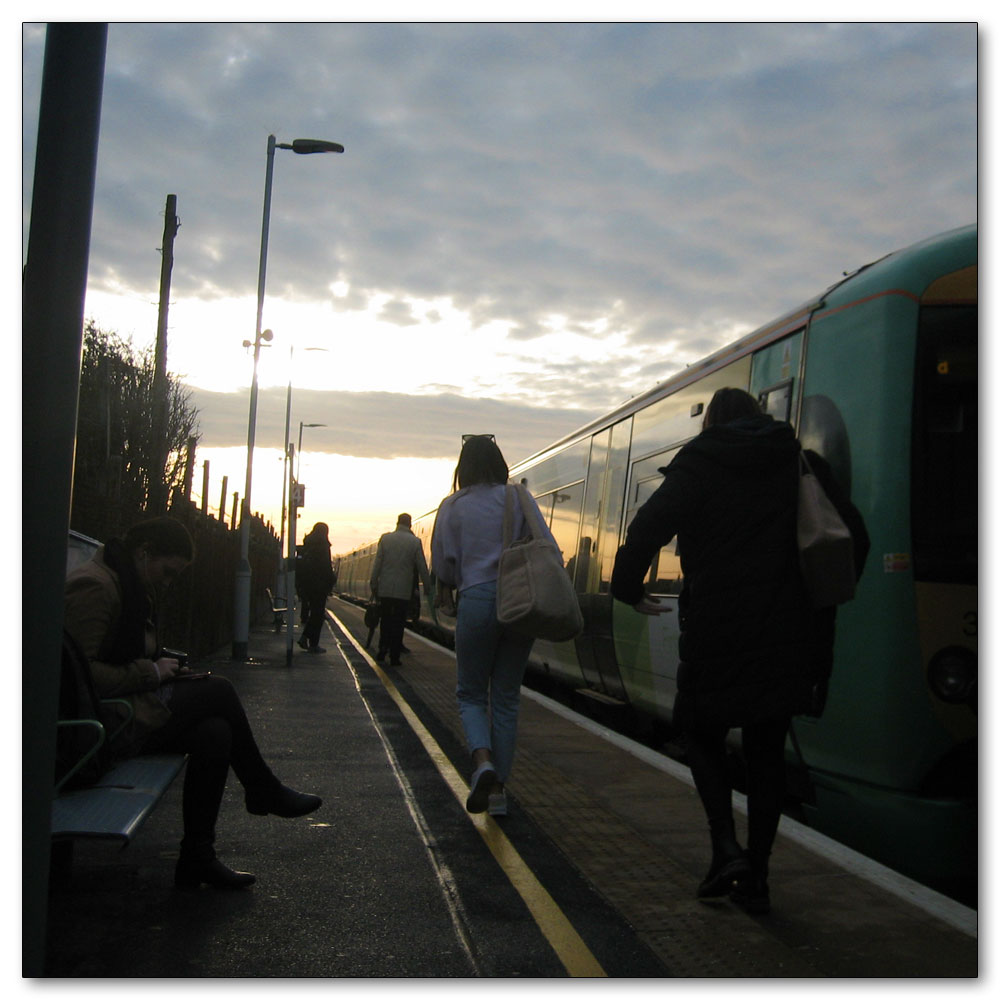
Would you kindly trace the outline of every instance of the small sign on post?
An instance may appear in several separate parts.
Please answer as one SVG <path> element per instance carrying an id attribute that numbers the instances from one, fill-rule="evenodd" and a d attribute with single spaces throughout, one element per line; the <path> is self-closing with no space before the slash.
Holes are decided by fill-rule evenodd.
<path id="1" fill-rule="evenodd" d="M 299 508 L 304 507 L 305 489 L 304 484 L 294 482 L 292 492 L 292 503 L 294 507 Z"/>

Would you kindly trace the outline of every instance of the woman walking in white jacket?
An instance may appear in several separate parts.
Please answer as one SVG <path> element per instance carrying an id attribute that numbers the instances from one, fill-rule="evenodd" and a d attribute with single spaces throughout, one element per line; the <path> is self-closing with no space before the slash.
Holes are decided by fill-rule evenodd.
<path id="1" fill-rule="evenodd" d="M 533 640 L 499 624 L 496 612 L 496 594 L 499 562 L 503 544 L 503 523 L 508 467 L 491 434 L 466 438 L 454 473 L 453 492 L 440 503 L 432 539 L 432 566 L 438 581 L 439 602 L 443 587 L 454 587 L 458 593 L 455 644 L 457 664 L 457 699 L 473 767 L 467 811 L 504 815 L 508 812 L 505 788 L 514 761 L 520 689 Z M 519 506 L 514 509 L 514 539 L 524 532 L 524 518 Z"/>

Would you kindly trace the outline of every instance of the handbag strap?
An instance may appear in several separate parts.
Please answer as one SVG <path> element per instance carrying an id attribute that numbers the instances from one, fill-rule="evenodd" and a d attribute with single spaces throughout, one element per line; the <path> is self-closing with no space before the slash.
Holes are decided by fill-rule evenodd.
<path id="1" fill-rule="evenodd" d="M 519 483 L 514 486 L 519 498 L 522 511 L 532 539 L 544 539 L 546 534 L 544 524 L 537 506 L 524 486 Z"/>
<path id="2" fill-rule="evenodd" d="M 503 550 L 507 549 L 513 541 L 513 497 L 517 496 L 529 534 L 531 539 L 543 539 L 545 535 L 544 525 L 537 507 L 531 500 L 526 488 L 520 483 L 506 485 L 503 527 Z"/>
<path id="3" fill-rule="evenodd" d="M 503 524 L 503 529 L 502 550 L 506 550 L 511 545 L 513 530 L 513 506 L 512 502 L 514 487 L 508 483 L 505 488 L 505 498 Z"/>

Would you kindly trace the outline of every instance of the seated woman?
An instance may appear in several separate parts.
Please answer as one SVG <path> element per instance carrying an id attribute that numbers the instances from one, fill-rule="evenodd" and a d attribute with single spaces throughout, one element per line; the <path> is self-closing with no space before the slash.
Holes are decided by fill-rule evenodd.
<path id="1" fill-rule="evenodd" d="M 193 539 L 181 522 L 163 516 L 134 525 L 122 540 L 113 539 L 67 577 L 65 596 L 65 627 L 88 656 L 98 696 L 105 698 L 125 698 L 133 705 L 134 717 L 116 750 L 128 756 L 141 753 L 180 752 L 188 754 L 182 801 L 184 833 L 175 873 L 175 886 L 194 889 L 203 884 L 225 889 L 240 889 L 255 883 L 255 875 L 230 869 L 217 858 L 214 848 L 215 828 L 230 765 L 245 789 L 245 805 L 250 814 L 295 817 L 313 813 L 322 803 L 318 796 L 296 792 L 281 783 L 262 758 L 239 697 L 230 682 L 223 677 L 196 675 L 160 649 L 156 623 L 157 601 L 167 586 L 193 561 Z"/>

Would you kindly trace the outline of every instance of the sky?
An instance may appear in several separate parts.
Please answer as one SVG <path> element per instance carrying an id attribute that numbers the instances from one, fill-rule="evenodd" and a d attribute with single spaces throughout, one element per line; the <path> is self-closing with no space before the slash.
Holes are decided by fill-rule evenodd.
<path id="1" fill-rule="evenodd" d="M 398 512 L 426 513 L 448 492 L 463 433 L 494 433 L 510 465 L 823 290 L 848 271 L 935 233 L 977 221 L 977 27 L 975 23 L 794 23 L 524 22 L 114 23 L 109 25 L 85 316 L 142 346 L 155 342 L 164 206 L 175 193 L 179 220 L 169 302 L 168 365 L 190 389 L 201 430 L 193 499 L 201 499 L 204 460 L 209 462 L 209 507 L 217 513 L 224 475 L 231 494 L 244 492 L 252 353 L 242 342 L 254 339 L 267 137 L 333 139 L 344 154 L 275 153 L 262 325 L 274 338 L 261 352 L 251 506 L 280 524 L 286 405 L 291 384 L 290 440 L 303 439 L 299 474 L 307 489 L 298 538 L 319 519 L 329 523 L 334 552 L 346 552 L 392 528 Z M 28 21 L 22 28 L 22 257 L 26 252 L 45 25 Z"/>

